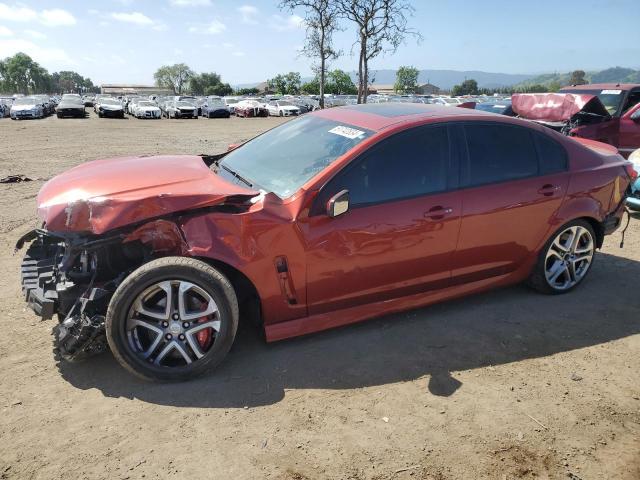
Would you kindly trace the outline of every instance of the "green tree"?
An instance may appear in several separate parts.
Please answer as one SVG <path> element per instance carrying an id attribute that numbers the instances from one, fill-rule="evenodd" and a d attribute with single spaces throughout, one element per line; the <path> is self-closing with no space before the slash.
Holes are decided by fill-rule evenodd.
<path id="1" fill-rule="evenodd" d="M 60 72 L 55 72 L 51 75 L 53 87 L 52 90 L 58 93 L 77 93 L 92 92 L 96 90 L 96 88 L 93 83 L 89 78 L 85 78 L 76 72 L 72 71 L 62 71 Z"/>
<path id="2" fill-rule="evenodd" d="M 326 87 L 326 92 L 329 93 L 338 95 L 357 94 L 357 88 L 353 82 L 349 74 L 341 70 L 337 69 L 336 70 L 330 71 L 327 76 L 328 80 Z"/>
<path id="3" fill-rule="evenodd" d="M 586 84 L 588 83 L 586 79 L 585 78 L 586 74 L 585 71 L 581 70 L 576 70 L 571 73 L 571 77 L 569 81 L 570 85 L 581 85 Z"/>
<path id="4" fill-rule="evenodd" d="M 399 93 L 415 93 L 418 86 L 418 82 L 419 70 L 412 66 L 403 66 L 398 69 L 396 76 L 396 81 L 394 86 L 394 90 Z"/>
<path id="5" fill-rule="evenodd" d="M 163 88 L 171 89 L 174 93 L 179 95 L 182 94 L 190 79 L 194 76 L 194 72 L 184 63 L 167 66 L 162 66 L 154 73 L 154 77 L 156 85 Z"/>
<path id="6" fill-rule="evenodd" d="M 250 95 L 256 95 L 261 92 L 258 88 L 252 87 L 254 88 L 242 88 L 237 90 L 235 94 L 243 96 Z"/>
<path id="7" fill-rule="evenodd" d="M 189 80 L 189 92 L 193 95 L 204 95 L 207 89 L 219 86 L 222 83 L 220 75 L 214 72 L 209 73 L 202 73 L 193 75 Z"/>
<path id="8" fill-rule="evenodd" d="M 227 83 L 217 83 L 219 84 L 209 86 L 205 88 L 204 95 L 209 96 L 213 95 L 216 96 L 225 96 L 229 95 L 233 93 L 233 88 Z"/>
<path id="9" fill-rule="evenodd" d="M 473 79 L 468 79 L 463 82 L 459 85 L 455 85 L 450 93 L 454 96 L 469 95 L 476 95 L 479 93 L 477 81 Z"/>
<path id="10" fill-rule="evenodd" d="M 6 92 L 28 94 L 50 92 L 52 88 L 52 79 L 47 70 L 42 67 L 27 55 L 23 53 L 18 53 L 5 59 L 0 64 L 0 82 Z"/>
<path id="11" fill-rule="evenodd" d="M 301 85 L 300 92 L 310 95 L 320 95 L 320 83 L 317 77 L 312 80 Z M 326 89 L 325 92 L 330 93 Z M 329 86 L 327 84 L 326 88 Z"/>
<path id="12" fill-rule="evenodd" d="M 275 92 L 282 95 L 287 94 L 297 94 L 300 92 L 301 84 L 301 80 L 300 73 L 296 72 L 290 72 L 286 74 L 279 74 L 267 81 L 268 87 Z"/>

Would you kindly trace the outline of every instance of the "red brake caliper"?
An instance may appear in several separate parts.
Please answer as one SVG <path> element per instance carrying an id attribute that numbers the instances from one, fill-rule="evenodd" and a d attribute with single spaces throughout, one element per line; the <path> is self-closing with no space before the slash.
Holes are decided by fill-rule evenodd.
<path id="1" fill-rule="evenodd" d="M 213 339 L 212 332 L 212 328 L 206 328 L 196 333 L 196 338 L 199 344 L 203 351 L 207 351 L 211 344 Z M 196 322 L 198 324 L 203 323 L 208 321 L 207 316 L 199 318 Z M 200 303 L 201 308 L 205 304 Z M 206 306 L 208 307 L 208 303 Z"/>

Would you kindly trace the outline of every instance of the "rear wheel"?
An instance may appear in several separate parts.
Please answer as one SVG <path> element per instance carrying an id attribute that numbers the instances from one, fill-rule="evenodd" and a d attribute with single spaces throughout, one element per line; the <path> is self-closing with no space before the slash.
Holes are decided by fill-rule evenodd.
<path id="1" fill-rule="evenodd" d="M 198 260 L 181 257 L 167 257 L 147 263 L 130 274 L 117 289 L 109 305 L 106 320 L 107 339 L 114 356 L 127 370 L 144 379 L 155 381 L 183 381 L 203 373 L 219 364 L 231 348 L 238 327 L 238 307 L 235 293 L 229 281 L 219 272 L 207 264 Z"/>
<path id="2" fill-rule="evenodd" d="M 573 289 L 582 282 L 590 270 L 594 259 L 596 245 L 593 227 L 585 220 L 576 220 L 566 224 L 554 233 L 541 252 L 536 265 L 528 281 L 529 285 L 542 293 L 553 294 L 563 294 Z"/>

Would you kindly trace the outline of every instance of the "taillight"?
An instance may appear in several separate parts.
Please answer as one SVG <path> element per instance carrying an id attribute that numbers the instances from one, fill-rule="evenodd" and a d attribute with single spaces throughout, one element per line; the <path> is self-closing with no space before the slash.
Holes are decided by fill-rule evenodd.
<path id="1" fill-rule="evenodd" d="M 638 172 L 634 169 L 634 165 L 630 163 L 625 164 L 625 169 L 632 182 L 635 182 L 638 177 Z"/>

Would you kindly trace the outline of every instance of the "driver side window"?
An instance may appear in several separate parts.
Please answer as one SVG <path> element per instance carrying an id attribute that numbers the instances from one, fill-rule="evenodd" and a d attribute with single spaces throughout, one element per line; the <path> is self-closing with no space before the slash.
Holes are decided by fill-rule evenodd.
<path id="1" fill-rule="evenodd" d="M 446 126 L 426 126 L 399 133 L 381 141 L 355 160 L 330 181 L 320 194 L 320 205 L 324 206 L 331 197 L 342 190 L 349 190 L 350 207 L 355 208 L 445 191 L 448 187 L 447 182 L 450 163 L 450 151 L 448 130 Z"/>

